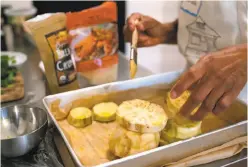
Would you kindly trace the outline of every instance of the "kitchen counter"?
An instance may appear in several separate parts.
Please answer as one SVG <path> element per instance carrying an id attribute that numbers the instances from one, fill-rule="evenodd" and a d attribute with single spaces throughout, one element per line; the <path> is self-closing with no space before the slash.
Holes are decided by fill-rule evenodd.
<path id="1" fill-rule="evenodd" d="M 42 72 L 38 66 L 40 59 L 39 54 L 37 50 L 33 45 L 26 41 L 16 39 L 15 43 L 16 43 L 15 51 L 19 51 L 24 53 L 28 55 L 28 60 L 20 69 L 24 76 L 25 86 L 25 98 L 21 100 L 9 103 L 3 103 L 1 107 L 16 104 L 27 104 L 36 106 L 40 107 L 44 109 L 42 102 L 42 98 L 49 94 L 46 83 L 46 80 Z M 247 166 L 246 160 L 247 156 L 247 150 L 245 149 L 239 154 L 233 157 L 228 159 L 222 160 L 207 164 L 198 166 L 199 167 L 216 167 L 223 166 L 238 167 Z M 54 140 L 57 147 L 58 151 L 65 166 L 66 167 L 74 167 L 74 164 L 71 158 L 63 140 L 60 135 L 56 130 L 53 136 L 54 136 Z M 118 79 L 119 81 L 123 80 L 127 80 L 129 77 L 129 67 L 127 59 L 124 55 L 120 53 L 119 58 L 119 62 Z M 142 77 L 147 76 L 153 73 L 142 67 L 138 67 L 137 77 Z M 91 85 L 81 84 L 81 87 L 86 87 Z M 52 124 L 49 125 L 52 126 Z"/>

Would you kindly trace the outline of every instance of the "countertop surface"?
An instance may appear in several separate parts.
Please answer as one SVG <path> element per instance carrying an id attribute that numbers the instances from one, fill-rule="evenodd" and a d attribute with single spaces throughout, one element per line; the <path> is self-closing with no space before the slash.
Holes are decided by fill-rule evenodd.
<path id="1" fill-rule="evenodd" d="M 39 53 L 35 47 L 31 44 L 27 42 L 21 42 L 17 40 L 16 43 L 18 43 L 14 50 L 25 53 L 28 57 L 28 61 L 20 68 L 21 71 L 24 76 L 25 86 L 25 98 L 21 100 L 9 103 L 2 103 L 2 107 L 15 104 L 27 104 L 34 105 L 39 107 L 44 108 L 42 101 L 43 97 L 49 94 L 46 83 L 46 80 L 43 74 L 38 65 L 40 61 Z M 247 166 L 247 150 L 245 149 L 239 154 L 231 158 L 226 159 L 207 164 L 198 166 L 201 167 L 216 167 L 223 166 L 238 167 Z M 61 136 L 55 131 L 54 137 L 55 143 L 61 156 L 63 162 L 66 167 L 73 167 L 73 163 L 68 151 Z M 128 62 L 124 55 L 120 53 L 119 61 L 118 78 L 119 81 L 123 80 L 127 80 L 129 77 L 129 67 Z M 152 75 L 152 72 L 142 67 L 138 67 L 137 77 L 142 77 Z M 82 87 L 91 86 L 84 83 L 80 86 Z M 246 99 L 246 93 L 243 93 L 245 96 L 244 98 Z M 233 163 L 236 162 L 238 163 Z"/>

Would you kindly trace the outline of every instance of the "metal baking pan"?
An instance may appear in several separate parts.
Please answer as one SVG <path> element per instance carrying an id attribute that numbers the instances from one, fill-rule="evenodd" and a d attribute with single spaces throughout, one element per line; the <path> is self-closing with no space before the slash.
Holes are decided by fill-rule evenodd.
<path id="1" fill-rule="evenodd" d="M 135 167 L 145 167 L 164 164 L 164 163 L 176 161 L 186 157 L 214 147 L 218 146 L 235 138 L 242 136 L 247 135 L 247 120 L 233 124 L 227 127 L 204 134 L 185 140 L 173 143 L 172 144 L 160 147 L 144 152 L 134 155 L 119 159 L 99 165 L 97 166 L 106 167 L 128 167 L 126 166 Z M 81 98 L 89 97 L 95 95 L 115 92 L 124 91 L 132 89 L 137 89 L 143 87 L 150 87 L 154 85 L 162 85 L 170 87 L 171 83 L 177 79 L 181 73 L 181 70 L 176 72 L 172 72 L 145 77 L 132 80 L 116 82 L 82 89 L 58 94 L 48 96 L 43 99 L 43 102 L 47 110 L 55 125 L 58 129 L 67 146 L 72 157 L 74 161 L 77 166 L 84 167 L 79 160 L 76 155 L 62 130 L 53 116 L 49 108 L 49 104 L 54 100 L 58 98 L 61 99 L 61 103 L 62 105 L 75 100 Z M 245 105 L 241 100 L 239 104 Z"/>

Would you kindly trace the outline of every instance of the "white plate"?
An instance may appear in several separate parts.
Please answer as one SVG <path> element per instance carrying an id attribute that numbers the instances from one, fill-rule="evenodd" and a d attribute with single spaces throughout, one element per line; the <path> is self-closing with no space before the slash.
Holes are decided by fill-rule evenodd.
<path id="1" fill-rule="evenodd" d="M 9 62 L 10 67 L 11 66 L 17 66 L 15 67 L 20 66 L 25 62 L 26 62 L 27 58 L 27 57 L 28 56 L 23 53 L 19 52 L 11 52 L 13 51 L 4 52 L 6 51 L 2 52 L 1 50 L 1 56 L 4 55 L 6 55 L 10 57 L 14 57 L 16 61 L 17 62 L 13 63 Z"/>
<path id="2" fill-rule="evenodd" d="M 15 9 L 13 8 L 7 9 L 3 12 L 8 16 L 32 16 L 36 14 L 37 12 L 37 8 L 36 8 L 33 6 L 26 8 Z"/>

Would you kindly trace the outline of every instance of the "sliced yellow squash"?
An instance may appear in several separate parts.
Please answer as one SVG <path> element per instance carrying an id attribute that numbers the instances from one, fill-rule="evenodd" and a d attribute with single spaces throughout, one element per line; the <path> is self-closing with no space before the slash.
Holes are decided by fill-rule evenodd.
<path id="1" fill-rule="evenodd" d="M 169 110 L 172 114 L 173 115 L 174 115 L 179 112 L 180 109 L 184 104 L 189 97 L 190 95 L 190 91 L 186 91 L 182 93 L 181 96 L 177 97 L 179 98 L 173 99 L 171 98 L 170 93 L 170 92 L 168 93 L 167 98 L 167 105 Z M 200 105 L 196 107 L 191 113 L 191 115 L 195 114 L 195 112 L 199 109 Z"/>
<path id="2" fill-rule="evenodd" d="M 197 122 L 193 122 L 185 124 L 178 125 L 175 120 L 176 119 L 172 119 L 168 121 L 167 125 L 163 131 L 161 133 L 161 139 L 168 142 L 169 143 L 175 142 L 181 140 L 186 139 L 199 135 L 201 132 L 201 121 Z"/>
<path id="3" fill-rule="evenodd" d="M 118 126 L 111 136 L 109 142 L 109 148 L 111 152 L 112 153 L 116 156 L 120 157 L 124 157 L 135 154 L 145 151 L 155 148 L 159 145 L 160 135 L 158 132 L 154 133 L 139 133 L 130 131 L 125 129 L 125 128 Z"/>
<path id="4" fill-rule="evenodd" d="M 67 118 L 67 122 L 68 120 L 69 124 L 73 125 L 74 127 L 81 128 L 85 127 L 91 124 L 92 124 L 92 113 L 90 109 L 83 107 L 77 107 L 79 108 L 75 108 L 71 110 L 68 117 Z"/>
<path id="5" fill-rule="evenodd" d="M 166 141 L 170 143 L 173 142 L 180 140 L 187 139 L 195 136 L 201 133 L 201 127 L 202 121 L 193 121 L 185 117 L 179 113 L 180 108 L 181 108 L 189 97 L 190 96 L 190 92 L 189 91 L 185 91 L 181 96 L 176 99 L 171 99 L 170 97 L 170 93 L 168 93 L 167 100 L 167 102 L 168 110 L 172 113 L 173 117 L 172 119 L 168 121 L 167 125 L 161 134 L 161 138 Z M 195 114 L 195 112 L 199 109 L 200 105 L 194 109 L 191 113 L 191 115 Z"/>
<path id="6" fill-rule="evenodd" d="M 162 107 L 156 104 L 143 100 L 136 99 L 134 100 L 126 101 L 124 102 L 119 106 L 116 114 L 118 123 L 128 130 L 141 133 L 151 133 L 160 132 L 165 126 L 168 119 L 167 115 Z"/>
<path id="7" fill-rule="evenodd" d="M 112 102 L 103 102 L 105 103 L 100 103 L 94 106 L 93 109 L 94 116 L 94 120 L 101 122 L 107 122 L 114 121 L 116 118 L 116 113 L 118 106 L 118 105 Z"/>

